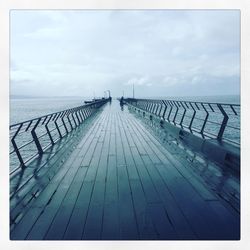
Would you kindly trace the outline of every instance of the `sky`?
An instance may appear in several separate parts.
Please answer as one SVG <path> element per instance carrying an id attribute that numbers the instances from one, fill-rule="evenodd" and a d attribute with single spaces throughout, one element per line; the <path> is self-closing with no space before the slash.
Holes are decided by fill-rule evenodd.
<path id="1" fill-rule="evenodd" d="M 135 97 L 199 96 L 218 95 L 240 95 L 240 10 L 146 10 L 142 11 L 100 10 L 51 11 L 39 10 L 12 10 L 10 14 L 10 91 L 11 95 L 54 96 L 103 96 L 105 90 L 110 90 L 113 96 L 120 96 L 124 93 L 125 97 L 132 96 L 132 86 L 134 85 Z"/>

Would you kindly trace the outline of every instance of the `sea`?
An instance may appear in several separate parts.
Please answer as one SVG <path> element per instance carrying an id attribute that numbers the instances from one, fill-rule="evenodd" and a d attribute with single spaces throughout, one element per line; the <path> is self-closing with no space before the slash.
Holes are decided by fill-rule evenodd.
<path id="1" fill-rule="evenodd" d="M 10 97 L 10 125 L 25 121 L 42 116 L 48 114 L 56 112 L 75 107 L 83 105 L 85 100 L 91 100 L 91 98 L 85 97 L 29 97 Z"/>
<path id="2" fill-rule="evenodd" d="M 23 97 L 17 96 L 19 97 L 13 96 L 15 97 L 10 97 L 10 124 L 14 124 L 35 118 L 48 114 L 55 112 L 60 111 L 78 106 L 83 105 L 85 100 L 90 100 L 93 98 L 87 97 Z M 219 103 L 236 104 L 240 104 L 240 95 L 221 95 L 219 96 L 196 96 L 174 97 L 155 97 L 151 99 L 155 99 L 176 100 L 191 101 L 206 102 Z M 147 98 L 152 98 L 148 97 L 144 97 Z"/>
<path id="3" fill-rule="evenodd" d="M 72 108 L 83 105 L 85 100 L 93 100 L 89 97 L 24 97 L 10 97 L 10 125 L 16 124 L 22 122 L 49 114 L 67 109 Z M 240 96 L 197 96 L 195 97 L 159 97 L 153 99 L 178 100 L 188 101 L 207 102 L 215 103 L 234 104 L 240 104 Z M 33 154 L 37 152 L 36 147 L 31 143 L 28 148 L 23 148 L 21 153 L 24 159 L 29 158 Z M 240 141 L 240 136 L 237 131 L 231 129 L 225 132 L 226 137 L 230 139 Z M 20 136 L 15 140 L 21 145 L 30 140 L 30 133 L 25 133 Z M 12 153 L 12 157 L 10 157 L 10 169 L 14 169 L 19 163 L 16 155 Z M 239 127 L 240 119 L 231 120 L 231 125 L 234 126 Z M 44 143 L 47 144 L 49 139 L 46 136 Z M 211 125 L 209 129 L 213 132 L 217 129 L 213 129 Z M 14 150 L 13 149 L 11 143 L 10 145 L 10 151 Z M 215 116 L 213 119 L 218 120 Z"/>

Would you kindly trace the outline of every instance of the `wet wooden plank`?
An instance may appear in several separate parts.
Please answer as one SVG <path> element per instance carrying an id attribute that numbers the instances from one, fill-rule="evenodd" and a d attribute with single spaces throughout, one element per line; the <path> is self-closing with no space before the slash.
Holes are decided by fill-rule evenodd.
<path id="1" fill-rule="evenodd" d="M 171 223 L 173 227 L 178 233 L 180 238 L 185 239 L 195 239 L 196 237 L 186 219 L 181 212 L 180 208 L 178 206 L 165 185 L 157 169 L 151 160 L 151 156 L 154 155 L 152 149 L 150 152 L 150 145 L 148 145 L 143 136 L 132 137 L 138 149 L 139 147 L 141 152 L 143 162 L 157 191 L 157 195 L 161 198 L 160 199 L 163 203 L 169 218 L 169 222 Z M 144 130 L 137 131 L 135 126 L 131 126 L 135 133 L 139 135 Z M 174 238 L 178 238 L 177 234 Z"/>
<path id="2" fill-rule="evenodd" d="M 88 239 L 107 239 L 111 240 L 122 239 L 239 239 L 239 217 L 228 210 L 226 206 L 206 188 L 195 174 L 185 167 L 183 162 L 176 159 L 177 155 L 173 155 L 165 149 L 157 139 L 133 116 L 126 111 L 120 111 L 116 102 L 111 105 L 107 106 L 88 134 L 84 135 L 72 153 L 70 157 L 63 165 L 35 200 L 32 207 L 20 217 L 17 225 L 12 234 L 13 239 L 46 239 L 50 240 L 61 239 L 73 240 Z"/>
<path id="3" fill-rule="evenodd" d="M 185 177 L 201 196 L 206 200 L 215 200 L 219 199 L 207 188 L 209 187 L 205 187 L 204 182 L 201 177 L 196 174 L 190 169 L 188 169 L 190 163 L 186 162 L 180 162 L 179 159 L 178 160 L 172 155 L 163 147 L 162 146 L 156 138 L 147 131 L 144 131 L 144 133 L 141 133 L 142 129 L 140 128 L 142 128 L 138 121 L 133 120 L 133 127 L 136 129 L 139 125 L 140 129 L 137 130 L 138 134 L 139 132 L 143 138 L 148 137 L 148 141 L 151 140 L 150 147 L 151 145 L 152 150 L 149 154 L 151 158 L 151 160 L 154 153 L 159 157 L 161 163 L 165 165 L 166 165 L 167 168 L 171 167 L 171 174 L 175 174 L 177 178 L 181 176 Z M 169 169 L 168 172 L 170 171 Z M 178 153 L 177 156 L 178 157 Z"/>
<path id="4" fill-rule="evenodd" d="M 149 213 L 148 212 L 148 204 L 140 181 L 138 180 L 131 179 L 130 182 L 132 195 L 135 209 L 136 217 L 137 225 L 138 223 L 139 238 L 143 240 L 154 240 L 158 239 L 158 235 L 156 229 L 154 225 L 151 217 Z"/>
<path id="5" fill-rule="evenodd" d="M 72 184 L 71 184 L 67 193 L 64 199 L 61 204 L 59 209 L 56 214 L 44 238 L 44 239 L 49 240 L 51 239 L 58 240 L 62 239 L 65 231 L 75 203 L 80 189 L 82 185 L 82 180 L 83 180 L 87 170 L 85 166 L 81 166 L 78 170 Z"/>
<path id="6" fill-rule="evenodd" d="M 130 139 L 134 146 L 131 150 L 131 154 L 134 160 L 137 171 L 140 179 L 148 202 L 154 203 L 161 202 L 157 193 L 150 177 L 144 165 L 143 161 L 135 143 L 133 138 L 135 138 L 136 133 L 131 134 L 131 133 L 130 129 L 125 130 L 124 128 L 126 136 L 128 140 Z"/>
<path id="7" fill-rule="evenodd" d="M 174 179 L 174 176 L 179 176 L 177 177 L 183 176 L 196 190 L 202 197 L 205 200 L 216 200 L 219 198 L 215 195 L 211 192 L 208 188 L 209 187 L 205 187 L 204 182 L 201 178 L 194 173 L 193 173 L 191 169 L 188 169 L 189 165 L 187 162 L 182 163 L 178 161 L 172 156 L 171 157 L 169 155 L 169 151 L 168 153 L 162 146 L 161 148 L 161 152 L 156 146 L 153 151 L 149 153 L 151 160 L 154 151 L 157 154 L 160 159 L 162 164 L 164 164 L 164 165 L 166 169 L 162 171 L 167 171 L 168 173 L 168 177 L 171 175 Z M 141 134 L 140 138 L 144 138 L 146 134 L 148 134 L 147 130 L 146 132 L 142 134 L 141 129 L 136 131 L 136 132 Z M 133 123 L 133 128 L 135 129 L 137 128 L 136 124 L 138 123 L 136 122 Z M 147 150 L 149 150 L 151 145 L 147 146 Z M 166 156 L 163 155 L 164 150 Z M 170 160 L 167 158 L 168 157 L 170 157 L 170 158 Z M 156 144 L 159 146 L 158 142 Z M 156 140 L 155 137 L 154 140 Z"/>
<path id="8" fill-rule="evenodd" d="M 38 159 L 33 162 L 25 169 L 24 173 L 20 173 L 21 175 L 21 182 L 19 186 L 18 194 L 13 197 L 10 202 L 11 214 L 15 215 L 16 211 L 26 203 L 25 200 L 29 200 L 31 195 L 35 192 L 37 197 L 37 192 L 44 188 L 48 182 L 46 177 L 47 175 L 50 180 L 65 161 L 65 159 L 72 157 L 74 155 L 78 154 L 78 151 L 74 149 L 82 136 L 88 136 L 87 132 L 88 133 L 95 128 L 96 125 L 90 127 L 91 122 L 98 121 L 98 120 L 95 114 L 91 119 L 84 124 L 81 125 L 81 128 L 78 128 L 71 133 L 56 144 L 50 149 L 46 151 L 44 155 L 46 159 L 46 162 L 40 159 Z M 13 179 L 18 179 L 20 175 L 16 175 Z M 11 183 L 16 181 L 15 180 L 11 180 Z M 22 185 L 25 183 L 24 187 Z"/>
<path id="9" fill-rule="evenodd" d="M 64 240 L 81 240 L 84 226 L 91 197 L 93 188 L 93 183 L 91 182 L 83 182 L 83 184 L 80 191 L 73 210 L 70 219 L 63 237 Z"/>
<path id="10" fill-rule="evenodd" d="M 178 236 L 169 220 L 167 216 L 164 208 L 162 204 L 160 203 L 152 203 L 148 205 L 148 212 L 152 219 L 154 225 L 156 229 L 158 236 L 159 239 L 163 240 L 167 240 L 174 239 L 174 240 L 178 239 Z"/>
<path id="11" fill-rule="evenodd" d="M 121 235 L 122 239 L 138 239 L 138 232 L 136 219 L 130 185 L 128 175 L 127 167 L 122 143 L 120 130 L 122 129 L 118 114 L 117 113 L 115 130 L 116 136 L 116 144 L 117 166 L 118 184 L 119 204 Z"/>
<path id="12" fill-rule="evenodd" d="M 85 225 L 83 234 L 82 239 L 91 240 L 97 240 L 101 239 L 102 226 L 103 216 L 103 208 L 104 196 L 105 182 L 96 181 L 94 185 L 94 187 L 89 207 Z"/>
<path id="13" fill-rule="evenodd" d="M 219 201 L 209 201 L 209 206 L 216 215 L 218 222 L 218 231 L 221 230 L 220 232 L 221 234 L 218 238 L 226 240 L 240 240 L 240 218 L 236 211 L 233 211 L 225 208 L 224 204 L 223 206 Z"/>
<path id="14" fill-rule="evenodd" d="M 78 153 L 77 151 L 71 152 L 74 150 L 68 150 L 68 146 L 61 151 L 57 153 L 59 154 L 50 159 L 49 163 L 42 167 L 42 169 L 33 176 L 15 195 L 10 201 L 10 205 L 11 213 L 12 217 L 15 217 L 20 210 L 24 210 L 29 208 L 35 199 L 49 183 L 51 178 L 55 175 L 58 170 L 62 168 L 65 161 L 66 157 L 69 157 L 69 160 L 74 159 Z M 75 143 L 69 143 L 69 147 Z M 32 169 L 34 175 L 34 168 L 33 170 Z"/>
<path id="15" fill-rule="evenodd" d="M 108 160 L 108 164 L 106 180 L 106 185 L 104 202 L 103 221 L 102 233 L 101 238 L 106 240 L 111 239 L 120 239 L 120 232 L 119 209 L 119 198 L 118 191 L 117 168 L 116 154 L 115 143 L 115 134 L 114 130 L 115 123 L 113 115 L 111 121 L 110 146 Z"/>
<path id="16" fill-rule="evenodd" d="M 110 134 L 111 128 L 110 130 L 111 122 L 109 118 L 104 125 L 103 129 L 104 133 L 99 138 L 99 142 L 103 142 L 102 148 L 99 161 L 98 166 L 97 172 L 95 178 L 93 192 L 92 194 L 85 225 L 83 234 L 82 239 L 97 240 L 101 238 L 102 229 L 103 215 L 104 204 L 105 186 L 106 185 L 105 181 L 107 169 L 108 156 L 109 152 Z"/>
<path id="17" fill-rule="evenodd" d="M 170 221 L 178 235 L 178 238 L 183 239 L 195 239 L 197 238 L 190 225 L 185 217 L 182 212 L 176 201 L 165 184 L 163 179 L 152 162 L 151 162 L 149 157 L 145 156 L 143 156 L 144 163 L 145 163 L 153 181 L 157 191 L 164 205 L 165 209 Z"/>
<path id="18" fill-rule="evenodd" d="M 57 188 L 55 193 L 52 198 L 50 203 L 46 206 L 44 208 L 43 213 L 42 213 L 34 224 L 31 231 L 29 233 L 27 237 L 27 239 L 44 239 L 48 230 L 49 230 L 50 226 L 54 219 L 60 206 L 61 206 L 64 200 L 65 195 L 66 196 L 71 184 L 74 180 L 78 171 L 80 163 L 78 164 L 73 164 L 76 166 L 70 168 L 70 169 L 66 176 Z M 60 230 L 53 232 L 54 236 L 55 237 L 60 234 Z M 60 220 L 56 220 L 57 224 L 59 222 L 60 224 Z M 47 238 L 50 239 L 50 237 Z"/>
<path id="19" fill-rule="evenodd" d="M 65 239 L 81 239 L 88 214 L 89 210 L 89 205 L 92 198 L 93 191 L 97 172 L 99 164 L 101 154 L 103 146 L 103 139 L 105 135 L 105 127 L 104 129 L 103 124 L 106 124 L 106 119 L 105 122 L 102 124 L 100 124 L 98 132 L 95 135 L 94 140 L 96 140 L 96 145 L 95 143 L 92 156 L 84 159 L 83 164 L 87 170 L 86 174 L 82 180 L 82 185 L 81 190 L 77 193 L 79 194 L 76 200 L 75 205 L 72 209 L 71 217 L 68 219 L 69 223 L 65 227 L 65 234 L 61 236 Z M 75 185 L 73 182 L 73 188 Z"/>
<path id="20" fill-rule="evenodd" d="M 35 207 L 43 207 L 42 212 L 38 216 L 33 222 L 32 228 L 28 228 L 25 225 L 26 230 L 24 230 L 22 225 L 18 225 L 22 230 L 21 236 L 24 237 L 24 233 L 30 239 L 42 239 L 45 235 L 56 212 L 62 201 L 62 200 L 67 192 L 67 188 L 69 187 L 72 180 L 78 168 L 80 167 L 82 159 L 80 157 L 76 157 L 72 159 L 74 161 L 66 161 L 64 166 L 53 178 L 50 183 L 43 192 L 34 203 L 27 213 L 26 219 L 22 220 L 22 224 L 26 224 L 26 220 L 29 220 L 29 213 L 32 213 L 32 209 Z M 85 155 L 87 153 L 87 149 L 91 149 L 91 145 L 89 148 L 87 143 L 93 145 L 93 133 L 90 133 L 86 144 L 82 149 Z M 61 189 L 58 187 L 61 185 Z M 54 208 L 51 208 L 53 204 Z M 50 218 L 48 220 L 47 216 Z M 81 154 L 81 151 L 78 153 Z"/>
<path id="21" fill-rule="evenodd" d="M 215 214 L 208 205 L 208 201 L 207 203 L 206 200 L 215 200 L 210 202 L 211 203 L 216 202 L 217 198 L 199 182 L 199 177 L 197 181 L 194 177 L 193 179 L 194 174 L 191 172 L 187 173 L 185 168 L 182 172 L 182 168 L 186 167 L 179 162 L 172 156 L 169 157 L 169 152 L 163 153 L 165 150 L 154 137 L 150 135 L 152 142 L 156 141 L 152 146 L 154 152 L 157 152 L 157 155 L 161 161 L 161 164 L 154 164 L 159 169 L 159 173 L 163 176 L 165 183 L 172 183 L 167 187 L 171 192 L 173 197 L 178 200 L 181 205 L 180 207 L 182 212 L 186 209 L 190 212 L 197 211 L 196 219 L 201 222 L 199 226 L 200 226 L 200 231 L 197 227 L 195 232 L 202 231 L 204 232 L 196 233 L 199 238 L 206 237 L 206 239 L 213 238 L 220 238 L 223 234 L 223 230 L 216 229 L 216 227 L 221 229 L 221 223 L 217 223 Z M 189 197 L 189 201 L 178 199 L 179 194 L 174 192 L 180 188 L 186 196 L 185 198 Z M 171 164 L 169 167 L 172 169 L 177 166 L 176 170 L 179 171 L 174 173 L 177 175 L 171 175 L 169 169 L 166 169 L 166 165 L 170 164 L 169 163 L 169 159 Z M 196 227 L 192 223 L 196 223 L 195 218 L 189 219 L 190 225 L 194 228 Z M 206 227 L 214 231 L 213 233 L 205 232 L 204 227 L 209 226 Z M 182 184 L 178 185 L 175 181 L 176 179 L 181 180 Z M 143 137 L 143 135 L 140 128 L 137 132 Z M 189 215 L 185 211 L 184 214 L 188 219 Z M 131 119 L 136 124 L 138 121 Z M 218 204 L 225 208 L 220 202 Z M 188 207 L 185 208 L 183 206 L 184 204 Z M 150 133 L 146 131 L 145 135 Z M 182 185 L 186 186 L 185 190 Z M 171 187 L 169 188 L 170 185 L 174 185 Z M 150 157 L 153 154 L 149 154 Z M 197 208 L 197 203 L 198 205 L 199 208 Z M 193 208 L 193 211 L 190 210 Z M 178 172 L 181 174 L 180 176 Z M 174 191 L 173 189 L 177 189 Z M 151 141 L 147 140 L 149 142 Z"/>
<path id="22" fill-rule="evenodd" d="M 118 119 L 119 125 L 119 145 L 121 143 L 124 154 L 118 161 L 123 167 L 123 171 L 125 172 L 125 166 L 128 173 L 122 174 L 121 172 L 121 180 L 125 174 L 126 178 L 126 181 L 128 181 L 127 185 L 131 186 L 130 187 L 135 214 L 138 230 L 140 240 L 141 239 L 157 239 L 157 235 L 155 230 L 153 226 L 151 218 L 146 213 L 147 208 L 147 204 L 144 192 L 140 180 L 136 171 L 136 178 L 134 178 L 134 173 L 128 170 L 128 166 L 125 164 L 128 164 L 127 159 L 131 159 L 132 155 L 130 151 L 125 151 L 127 144 L 127 140 L 123 125 L 124 121 L 119 115 Z M 119 147 L 117 152 L 121 151 L 121 147 Z M 135 171 L 136 169 L 134 164 Z"/>
<path id="23" fill-rule="evenodd" d="M 33 174 L 35 174 L 34 178 L 31 179 L 18 193 L 18 195 L 14 196 L 10 203 L 11 205 L 11 213 L 14 214 L 16 209 L 17 209 L 19 204 L 23 207 L 23 199 L 30 199 L 30 193 L 35 192 L 36 189 L 40 187 L 40 182 L 43 189 L 46 185 L 42 183 L 47 182 L 47 178 L 43 176 L 46 176 L 51 179 L 54 173 L 56 173 L 59 167 L 61 168 L 65 165 L 61 165 L 65 162 L 65 157 L 68 157 L 67 162 L 75 158 L 79 151 L 74 148 L 76 144 L 83 134 L 84 135 L 88 136 L 95 127 L 95 123 L 91 128 L 87 125 L 83 124 L 81 128 L 69 134 L 69 138 L 64 138 L 54 146 L 57 148 L 59 148 L 57 154 L 53 153 L 48 162 L 42 167 L 38 165 L 33 167 L 34 164 L 40 164 L 36 161 L 27 167 L 25 171 L 32 170 Z M 41 167 L 38 173 L 35 169 L 39 169 Z M 80 137 L 80 138 L 74 139 L 74 137 Z M 83 130 L 87 128 L 87 132 Z M 39 163 L 42 164 L 42 162 Z"/>
<path id="24" fill-rule="evenodd" d="M 103 218 L 102 239 L 120 239 L 120 232 L 119 209 L 118 202 L 119 198 L 118 194 L 117 171 L 117 166 L 116 168 L 117 162 L 116 158 L 115 137 L 115 131 L 114 133 L 115 125 L 115 118 L 113 113 L 111 117 L 110 141 L 109 147 L 108 164 L 106 180 L 106 184 L 104 204 Z"/>
<path id="25" fill-rule="evenodd" d="M 187 219 L 197 235 L 198 235 L 199 239 L 217 239 L 220 234 L 220 230 L 217 229 L 219 225 L 216 214 L 212 211 L 207 202 L 202 199 L 190 184 L 189 184 L 182 178 L 177 178 L 174 180 L 170 180 L 167 184 L 172 194 L 173 194 L 181 209 Z"/>
<path id="26" fill-rule="evenodd" d="M 11 234 L 11 238 L 17 238 L 22 239 L 26 238 L 26 237 L 39 217 L 43 212 L 47 204 L 49 204 L 57 189 L 61 181 L 69 170 L 66 166 L 65 168 L 61 169 L 56 176 L 57 180 L 53 182 L 50 182 L 46 188 L 36 200 L 30 209 L 25 214 L 21 221 L 17 224 L 15 228 Z M 34 211 L 40 211 L 40 213 L 35 212 L 35 214 Z"/>

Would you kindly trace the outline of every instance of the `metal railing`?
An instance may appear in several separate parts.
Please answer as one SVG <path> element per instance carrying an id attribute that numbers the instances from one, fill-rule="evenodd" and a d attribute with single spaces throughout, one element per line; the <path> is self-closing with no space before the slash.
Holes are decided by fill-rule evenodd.
<path id="1" fill-rule="evenodd" d="M 240 105 L 236 104 L 213 103 L 205 102 L 182 101 L 172 100 L 160 100 L 142 99 L 126 98 L 125 102 L 143 111 L 144 116 L 146 111 L 147 112 L 158 117 L 163 121 L 166 121 L 191 133 L 204 138 L 211 138 L 216 139 L 219 141 L 226 141 L 239 147 L 240 145 Z"/>
<path id="2" fill-rule="evenodd" d="M 14 174 L 19 168 L 23 169 L 34 159 L 40 155 L 41 156 L 46 150 L 52 146 L 59 140 L 69 133 L 85 121 L 89 117 L 98 110 L 101 106 L 105 104 L 110 99 L 102 99 L 96 100 L 84 105 L 53 113 L 29 120 L 15 124 L 11 125 L 9 129 L 10 133 L 10 175 Z"/>

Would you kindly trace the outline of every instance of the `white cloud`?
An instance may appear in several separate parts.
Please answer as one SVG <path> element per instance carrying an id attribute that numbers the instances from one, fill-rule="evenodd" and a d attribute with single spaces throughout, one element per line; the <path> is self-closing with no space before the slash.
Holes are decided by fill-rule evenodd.
<path id="1" fill-rule="evenodd" d="M 61 28 L 42 28 L 35 31 L 35 32 L 24 34 L 24 37 L 36 39 L 53 39 L 58 38 L 56 39 L 62 38 L 65 30 Z"/>
<path id="2" fill-rule="evenodd" d="M 166 76 L 163 80 L 163 85 L 166 86 L 172 86 L 177 84 L 181 82 L 175 77 Z"/>
<path id="3" fill-rule="evenodd" d="M 129 92 L 133 83 L 140 91 L 140 95 L 164 95 L 163 90 L 178 95 L 182 95 L 179 88 L 186 88 L 191 90 L 190 95 L 204 94 L 209 81 L 219 82 L 220 88 L 215 89 L 220 94 L 230 90 L 233 93 L 239 84 L 239 40 L 239 11 L 117 11 L 19 11 L 11 11 L 11 89 L 14 94 L 27 93 L 35 94 L 39 92 L 48 95 L 73 95 L 77 93 L 94 92 L 102 94 L 105 89 L 112 89 L 114 95 L 120 95 L 121 87 Z M 230 89 L 226 83 L 230 80 L 236 85 Z M 18 84 L 22 83 L 22 88 L 18 88 Z"/>
<path id="4" fill-rule="evenodd" d="M 149 84 L 148 81 L 149 80 L 148 77 L 135 77 L 130 79 L 124 84 L 127 85 L 136 85 L 140 86 Z"/>
<path id="5" fill-rule="evenodd" d="M 204 78 L 201 76 L 200 75 L 196 75 L 195 77 L 194 75 L 191 81 L 191 84 L 198 84 L 203 82 Z"/>
<path id="6" fill-rule="evenodd" d="M 175 56 L 181 56 L 183 52 L 184 53 L 185 53 L 183 48 L 179 46 L 175 47 L 174 47 L 172 51 L 172 54 Z"/>

